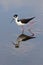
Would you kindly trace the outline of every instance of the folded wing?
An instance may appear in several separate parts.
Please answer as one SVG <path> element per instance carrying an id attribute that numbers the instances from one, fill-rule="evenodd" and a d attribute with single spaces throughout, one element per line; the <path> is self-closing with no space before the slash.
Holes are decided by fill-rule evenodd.
<path id="1" fill-rule="evenodd" d="M 19 20 L 23 23 L 27 23 L 31 21 L 31 20 L 35 18 L 36 17 L 32 17 L 32 18 L 25 19 L 21 19 Z"/>

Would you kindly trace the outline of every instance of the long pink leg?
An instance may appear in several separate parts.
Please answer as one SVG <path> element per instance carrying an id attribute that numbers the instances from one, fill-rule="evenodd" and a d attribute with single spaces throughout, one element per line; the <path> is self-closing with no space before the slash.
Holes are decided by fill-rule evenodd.
<path id="1" fill-rule="evenodd" d="M 33 24 L 34 26 L 35 21 L 31 21 L 29 24 L 29 25 L 32 29 Z"/>
<path id="2" fill-rule="evenodd" d="M 33 37 L 34 35 L 35 34 L 31 31 L 33 24 L 36 22 L 33 21 L 31 22 L 30 23 L 29 27 L 30 25 L 30 29 L 27 30 L 32 34 Z"/>
<path id="3" fill-rule="evenodd" d="M 29 31 L 32 35 L 30 36 L 34 36 L 34 33 L 30 30 L 32 29 L 28 29 Z"/>
<path id="4" fill-rule="evenodd" d="M 22 35 L 24 32 L 24 26 L 22 26 Z"/>

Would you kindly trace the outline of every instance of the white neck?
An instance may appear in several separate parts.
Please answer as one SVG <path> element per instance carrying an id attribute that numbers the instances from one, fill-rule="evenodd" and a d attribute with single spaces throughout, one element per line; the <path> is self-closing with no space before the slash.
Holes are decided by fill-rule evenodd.
<path id="1" fill-rule="evenodd" d="M 15 19 L 15 22 L 17 22 L 18 18 L 19 17 L 13 19 Z"/>
<path id="2" fill-rule="evenodd" d="M 19 17 L 15 18 L 15 21 L 18 26 L 20 23 L 19 21 L 18 23 L 18 18 Z"/>
<path id="3" fill-rule="evenodd" d="M 18 17 L 14 18 L 14 19 L 17 25 L 23 25 L 25 24 L 22 24 L 20 20 L 20 22 L 18 22 Z"/>

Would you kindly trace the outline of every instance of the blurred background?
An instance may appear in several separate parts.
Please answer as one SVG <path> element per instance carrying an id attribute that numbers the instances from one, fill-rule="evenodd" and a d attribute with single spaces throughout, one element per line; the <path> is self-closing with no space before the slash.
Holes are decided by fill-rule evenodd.
<path id="1" fill-rule="evenodd" d="M 43 0 L 0 0 L 0 65 L 43 65 Z M 21 27 L 17 26 L 16 23 L 10 23 L 12 19 L 12 17 L 14 14 L 18 14 L 19 18 L 28 18 L 33 16 L 37 17 L 32 21 L 36 21 L 37 22 L 33 25 L 33 29 L 32 29 L 36 35 L 36 38 L 34 39 L 29 40 L 25 42 L 22 42 L 22 44 L 20 44 L 20 48 L 14 48 L 16 47 L 12 45 L 11 41 L 17 42 L 16 41 L 17 37 L 21 34 Z M 30 33 L 25 31 L 26 34 L 28 34 Z"/>

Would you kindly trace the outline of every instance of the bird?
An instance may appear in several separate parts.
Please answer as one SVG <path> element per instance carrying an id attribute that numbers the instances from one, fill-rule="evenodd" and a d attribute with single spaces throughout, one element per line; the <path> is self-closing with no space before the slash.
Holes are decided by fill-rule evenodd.
<path id="1" fill-rule="evenodd" d="M 16 13 L 15 15 L 14 13 L 13 18 L 11 22 L 13 22 L 15 19 L 16 24 L 20 26 L 22 26 L 22 33 L 24 33 L 24 29 L 23 26 L 27 24 L 29 22 L 35 18 L 36 17 L 27 18 L 23 19 L 25 18 L 21 19 L 20 20 L 17 14 Z"/>

